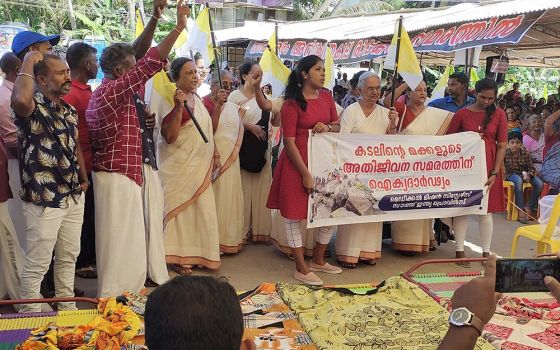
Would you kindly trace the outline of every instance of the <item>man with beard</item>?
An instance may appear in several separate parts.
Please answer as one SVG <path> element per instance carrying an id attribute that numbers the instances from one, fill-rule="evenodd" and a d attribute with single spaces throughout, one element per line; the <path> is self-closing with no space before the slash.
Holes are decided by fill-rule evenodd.
<path id="1" fill-rule="evenodd" d="M 78 117 L 75 109 L 63 101 L 61 97 L 69 93 L 71 87 L 70 72 L 67 65 L 60 57 L 31 50 L 25 55 L 21 70 L 14 85 L 11 101 L 18 133 L 18 145 L 22 188 L 20 193 L 23 201 L 23 212 L 26 222 L 25 238 L 27 247 L 24 266 L 21 274 L 20 297 L 24 299 L 38 299 L 41 281 L 48 269 L 54 251 L 56 257 L 54 265 L 55 285 L 55 293 L 57 297 L 73 297 L 74 277 L 76 260 L 80 250 L 80 236 L 83 217 L 85 192 L 89 186 L 78 139 Z M 28 304 L 21 307 L 20 312 L 40 312 L 41 304 Z M 76 310 L 75 303 L 59 303 L 58 310 Z"/>

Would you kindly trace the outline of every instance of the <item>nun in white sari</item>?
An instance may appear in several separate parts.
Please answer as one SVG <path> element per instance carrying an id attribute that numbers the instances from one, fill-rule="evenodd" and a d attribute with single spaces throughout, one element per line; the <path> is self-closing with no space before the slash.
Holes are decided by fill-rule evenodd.
<path id="1" fill-rule="evenodd" d="M 166 260 L 178 274 L 191 274 L 193 266 L 198 265 L 211 269 L 218 269 L 220 265 L 218 225 L 215 199 L 211 181 L 212 173 L 220 166 L 214 143 L 212 121 L 201 99 L 195 93 L 198 81 L 197 69 L 193 61 L 187 58 L 181 57 L 172 62 L 170 73 L 177 86 L 174 98 L 175 106 L 163 119 L 158 144 L 159 174 L 164 194 L 164 227 Z M 184 106 L 184 101 L 190 107 L 208 140 L 204 142 Z"/>
<path id="2" fill-rule="evenodd" d="M 239 156 L 240 147 L 243 139 L 244 129 L 241 121 L 245 110 L 233 103 L 227 101 L 233 81 L 233 77 L 229 71 L 223 69 L 220 73 L 223 90 L 220 89 L 218 75 L 213 73 L 211 81 L 211 92 L 210 99 L 216 104 L 212 116 L 215 144 L 221 166 L 213 173 L 213 188 L 215 196 L 219 235 L 220 252 L 226 254 L 235 254 L 241 250 L 247 234 L 243 230 L 243 214 L 244 206 Z"/>
<path id="3" fill-rule="evenodd" d="M 425 81 L 421 81 L 414 91 L 410 90 L 405 83 L 396 88 L 395 94 L 397 98 L 406 91 L 406 103 L 396 102 L 395 107 L 399 115 L 399 120 L 397 129 L 397 133 L 403 135 L 445 135 L 454 113 L 432 107 L 425 106 L 425 102 L 427 97 L 427 89 Z M 436 243 L 433 230 L 432 219 L 414 220 L 393 221 L 391 225 L 392 233 L 392 247 L 396 250 L 409 253 L 425 252 L 429 250 L 435 250 Z M 391 93 L 384 100 L 385 106 L 390 106 Z"/>
<path id="4" fill-rule="evenodd" d="M 357 86 L 361 93 L 362 99 L 352 104 L 345 109 L 342 115 L 340 133 L 357 133 L 374 135 L 395 134 L 398 116 L 395 110 L 391 111 L 377 103 L 381 95 L 381 80 L 374 72 L 365 72 L 359 77 Z M 355 268 L 359 260 L 371 265 L 375 265 L 377 259 L 381 257 L 382 234 L 382 222 L 378 223 L 370 223 L 343 225 L 339 226 L 336 238 L 336 255 L 340 265 L 347 268 Z"/>
<path id="5" fill-rule="evenodd" d="M 261 119 L 263 111 L 259 107 L 255 98 L 255 94 L 262 94 L 261 89 L 254 89 L 253 85 L 245 82 L 251 77 L 261 71 L 260 66 L 253 62 L 243 63 L 239 70 L 239 73 L 243 86 L 229 95 L 228 101 L 239 106 L 245 110 L 242 119 L 244 129 L 254 134 L 259 140 L 268 140 L 268 149 L 265 154 L 266 164 L 260 172 L 254 173 L 245 170 L 241 167 L 241 178 L 244 202 L 244 234 L 250 234 L 252 240 L 256 242 L 265 242 L 270 239 L 271 229 L 271 210 L 266 207 L 269 192 L 272 182 L 271 153 L 271 133 L 265 133 L 263 129 L 257 124 Z M 274 118 L 270 117 L 269 131 L 272 131 L 272 127 L 279 118 Z"/>

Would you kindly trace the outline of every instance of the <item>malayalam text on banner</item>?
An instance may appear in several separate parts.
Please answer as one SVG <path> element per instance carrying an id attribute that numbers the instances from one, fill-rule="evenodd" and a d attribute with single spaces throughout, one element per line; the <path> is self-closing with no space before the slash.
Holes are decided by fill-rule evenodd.
<path id="1" fill-rule="evenodd" d="M 483 186 L 487 180 L 486 160 L 483 141 L 478 133 L 466 132 L 444 136 L 421 136 L 342 134 L 329 133 L 310 135 L 308 165 L 314 180 L 314 191 L 309 200 L 308 213 L 308 228 L 316 227 L 358 223 L 450 217 L 471 214 L 487 214 L 487 188 Z"/>

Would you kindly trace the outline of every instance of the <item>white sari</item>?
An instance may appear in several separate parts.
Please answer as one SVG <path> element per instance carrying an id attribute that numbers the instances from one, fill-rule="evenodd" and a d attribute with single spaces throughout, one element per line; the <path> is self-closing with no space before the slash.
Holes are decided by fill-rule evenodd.
<path id="1" fill-rule="evenodd" d="M 337 259 L 341 262 L 345 263 L 356 264 L 360 260 L 374 260 L 381 257 L 382 233 L 383 223 L 370 223 L 346 225 L 339 225 L 335 243 Z M 356 133 L 376 135 L 385 134 L 389 124 L 389 120 L 388 116 L 389 110 L 384 107 L 377 105 L 373 112 L 366 116 L 358 101 L 347 107 L 342 114 L 340 133 Z"/>
<path id="2" fill-rule="evenodd" d="M 194 113 L 209 142 L 205 144 L 191 119 L 181 127 L 177 140 L 169 145 L 162 136 L 158 135 L 158 145 L 159 175 L 162 185 L 164 196 L 164 227 L 166 258 L 167 263 L 181 265 L 201 265 L 210 269 L 216 269 L 220 267 L 218 226 L 214 193 L 211 183 L 211 177 L 214 149 L 214 143 L 211 119 L 200 98 L 195 97 L 195 104 Z"/>
<path id="3" fill-rule="evenodd" d="M 238 106 L 228 101 L 223 107 L 220 117 L 218 127 L 214 134 L 214 138 L 215 144 L 220 156 L 221 167 L 217 176 L 213 181 L 213 188 L 215 197 L 219 234 L 220 251 L 229 254 L 233 254 L 238 253 L 241 249 L 245 239 L 245 232 L 243 230 L 243 207 L 244 205 L 242 187 L 239 158 L 239 151 L 243 137 L 244 129 L 242 124 Z"/>
<path id="4" fill-rule="evenodd" d="M 416 252 L 428 252 L 430 244 L 430 239 L 433 239 L 433 228 L 431 219 L 413 220 L 393 221 L 391 225 L 392 235 L 392 247 L 397 250 Z M 406 128 L 402 128 L 402 123 L 403 117 L 400 118 L 401 122 L 399 125 L 399 134 L 404 135 L 445 135 L 453 116 L 451 112 L 432 107 L 426 107 Z"/>
<path id="5" fill-rule="evenodd" d="M 252 173 L 241 169 L 241 178 L 244 202 L 244 219 L 243 230 L 244 234 L 251 233 L 252 241 L 268 241 L 271 233 L 271 210 L 266 207 L 268 196 L 272 181 L 271 156 L 271 150 L 270 133 L 268 136 L 269 144 L 268 149 L 265 155 L 267 163 L 259 173 Z M 262 111 L 258 106 L 255 98 L 248 99 L 240 90 L 236 90 L 229 95 L 228 101 L 238 105 L 245 110 L 242 122 L 255 125 L 262 117 Z M 269 125 L 269 130 L 273 129 Z"/>

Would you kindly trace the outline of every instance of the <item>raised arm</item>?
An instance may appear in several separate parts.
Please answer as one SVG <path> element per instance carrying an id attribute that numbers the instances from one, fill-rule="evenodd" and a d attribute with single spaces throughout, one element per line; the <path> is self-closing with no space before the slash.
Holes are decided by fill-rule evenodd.
<path id="1" fill-rule="evenodd" d="M 264 111 L 271 111 L 273 106 L 272 102 L 266 98 L 264 94 L 261 89 L 262 76 L 263 72 L 260 70 L 252 75 L 248 75 L 246 83 L 252 85 L 254 89 L 255 95 L 255 99 L 260 109 Z"/>
<path id="2" fill-rule="evenodd" d="M 138 60 L 143 57 L 151 46 L 158 21 L 161 17 L 164 10 L 167 4 L 167 0 L 155 0 L 153 8 L 153 14 L 150 18 L 143 31 L 133 43 L 132 45 L 134 49 L 136 59 Z"/>
<path id="3" fill-rule="evenodd" d="M 181 90 L 177 89 L 175 93 L 174 98 L 175 106 L 163 119 L 161 127 L 161 134 L 165 139 L 168 144 L 172 144 L 177 140 L 181 126 L 183 112 L 184 110 L 184 102 L 187 101 L 187 95 Z"/>
<path id="4" fill-rule="evenodd" d="M 11 105 L 17 117 L 27 117 L 31 115 L 35 109 L 35 103 L 33 98 L 35 87 L 34 65 L 43 59 L 42 53 L 38 51 L 29 51 L 25 56 L 22 66 L 14 84 L 13 91 L 11 97 Z"/>
<path id="5" fill-rule="evenodd" d="M 177 20 L 176 25 L 162 41 L 157 47 L 157 49 L 162 59 L 167 59 L 172 48 L 176 40 L 181 33 L 186 27 L 187 23 L 187 18 L 190 14 L 190 10 L 188 6 L 184 2 L 184 0 L 180 0 L 177 4 Z"/>
<path id="6" fill-rule="evenodd" d="M 407 90 L 408 86 L 404 81 L 402 84 L 398 86 L 395 90 L 395 101 Z M 391 102 L 392 94 L 390 91 L 385 97 L 383 103 L 386 108 L 390 108 L 391 106 Z"/>
<path id="7" fill-rule="evenodd" d="M 223 105 L 227 102 L 228 96 L 228 91 L 221 88 L 218 92 L 217 101 L 213 114 L 211 115 L 212 121 L 213 130 L 214 132 L 217 130 L 221 113 L 223 109 Z"/>

